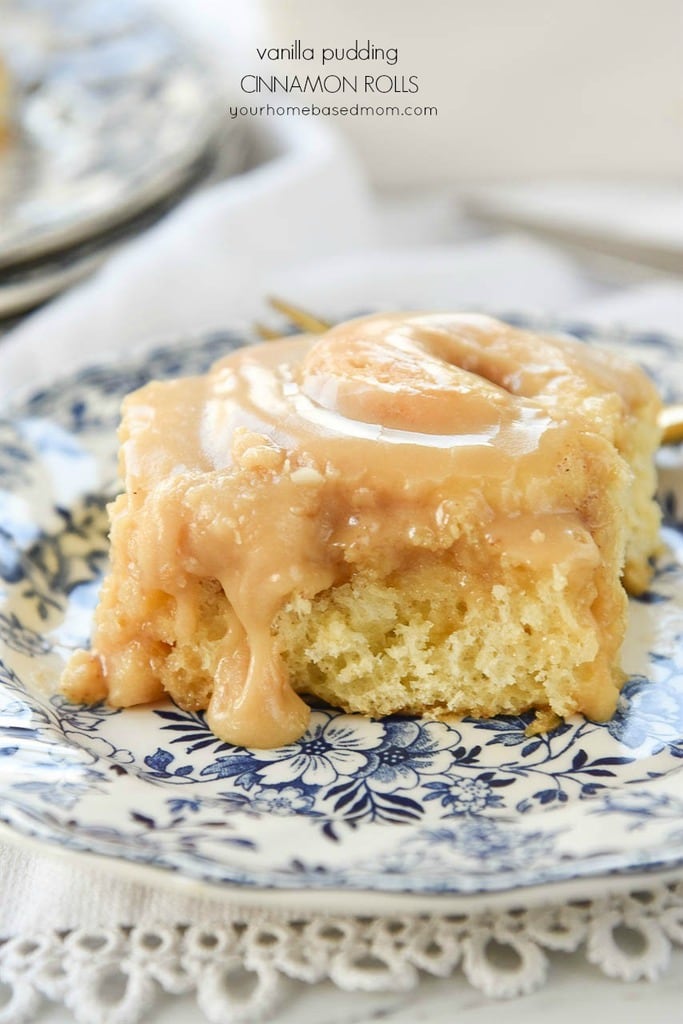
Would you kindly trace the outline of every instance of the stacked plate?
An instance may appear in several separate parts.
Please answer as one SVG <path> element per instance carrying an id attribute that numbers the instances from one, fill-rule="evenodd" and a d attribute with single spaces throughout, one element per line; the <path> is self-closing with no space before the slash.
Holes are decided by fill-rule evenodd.
<path id="1" fill-rule="evenodd" d="M 17 315 L 44 301 L 90 272 L 121 242 L 151 224 L 212 174 L 219 160 L 223 174 L 240 168 L 244 157 L 244 144 L 217 113 L 215 84 L 174 31 L 132 0 L 6 0 L 0 25 L 0 50 L 12 84 L 9 136 L 0 145 L 0 318 Z"/>

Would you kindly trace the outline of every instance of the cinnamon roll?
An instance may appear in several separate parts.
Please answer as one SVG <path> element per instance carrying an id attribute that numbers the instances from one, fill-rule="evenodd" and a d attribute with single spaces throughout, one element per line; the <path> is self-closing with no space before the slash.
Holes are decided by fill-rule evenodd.
<path id="1" fill-rule="evenodd" d="M 303 336 L 242 348 L 221 359 L 206 376 L 147 385 L 124 400 L 119 458 L 126 488 L 111 506 L 111 565 L 96 613 L 91 652 L 74 655 L 61 682 L 68 697 L 127 706 L 157 699 L 166 693 L 186 709 L 203 709 L 215 735 L 238 745 L 270 747 L 294 741 L 305 732 L 310 712 L 304 694 L 364 715 L 489 716 L 535 710 L 565 717 L 578 712 L 600 721 L 613 714 L 622 678 L 619 656 L 626 626 L 628 592 L 646 587 L 660 521 L 653 497 L 659 399 L 651 381 L 635 366 L 569 338 L 540 336 L 476 314 L 392 314 L 356 319 L 315 337 Z"/>

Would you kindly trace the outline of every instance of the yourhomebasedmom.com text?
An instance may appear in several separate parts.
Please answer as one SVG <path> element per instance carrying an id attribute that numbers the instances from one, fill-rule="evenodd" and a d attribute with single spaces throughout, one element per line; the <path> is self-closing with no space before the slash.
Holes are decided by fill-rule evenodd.
<path id="1" fill-rule="evenodd" d="M 359 104 L 346 105 L 310 104 L 300 106 L 295 104 L 279 105 L 268 103 L 269 104 L 232 105 L 227 108 L 231 119 L 250 116 L 337 116 L 342 117 L 383 116 L 387 117 L 394 116 L 432 117 L 438 116 L 438 108 L 434 106 L 407 105 L 402 107 L 397 105 L 374 106 Z"/>

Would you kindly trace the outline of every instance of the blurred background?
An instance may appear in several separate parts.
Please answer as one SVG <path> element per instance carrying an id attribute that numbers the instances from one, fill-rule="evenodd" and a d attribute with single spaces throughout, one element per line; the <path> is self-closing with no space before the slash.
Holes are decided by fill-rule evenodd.
<path id="1" fill-rule="evenodd" d="M 250 314 L 272 270 L 345 255 L 499 239 L 532 239 L 581 264 L 597 287 L 678 278 L 683 272 L 683 0 L 576 0 L 571 4 L 543 1 L 371 0 L 201 0 L 0 0 L 0 113 L 5 127 L 0 152 L 0 317 L 10 323 L 77 284 L 123 250 L 131 252 L 138 272 L 153 258 L 134 243 L 158 235 L 160 221 L 178 226 L 179 211 L 193 211 L 198 256 L 230 276 L 249 265 L 259 288 L 235 287 L 232 303 L 216 304 L 211 272 L 200 288 L 193 315 L 180 316 L 180 326 Z M 319 75 L 327 90 L 269 89 L 273 75 L 286 83 Z M 212 217 L 198 215 L 197 197 L 215 189 Z M 553 301 L 552 291 L 521 289 L 522 302 Z M 171 320 L 143 315 L 140 328 L 166 330 Z M 327 107 L 356 103 L 366 111 L 335 116 Z M 170 287 L 180 284 L 162 258 L 158 270 Z M 336 87 L 344 77 L 360 84 L 355 94 Z M 162 251 L 181 241 L 170 227 Z M 492 303 L 509 300 L 494 289 Z M 505 277 L 506 265 L 491 272 Z"/>

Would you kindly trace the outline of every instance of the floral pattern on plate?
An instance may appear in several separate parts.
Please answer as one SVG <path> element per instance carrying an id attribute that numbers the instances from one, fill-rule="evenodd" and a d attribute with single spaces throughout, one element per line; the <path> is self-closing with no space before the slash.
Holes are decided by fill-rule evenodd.
<path id="1" fill-rule="evenodd" d="M 116 490 L 116 424 L 121 396 L 149 379 L 198 372 L 246 338 L 223 331 L 156 351 L 129 363 L 90 368 L 24 399 L 0 423 L 0 818 L 17 831 L 69 847 L 178 871 L 192 878 L 271 888 L 455 894 L 483 893 L 641 869 L 655 870 L 683 864 L 683 477 L 679 453 L 670 451 L 662 471 L 665 545 L 650 589 L 632 604 L 623 661 L 628 675 L 614 719 L 602 725 L 577 716 L 548 735 L 529 736 L 530 716 L 444 723 L 398 717 L 377 721 L 315 706 L 309 731 L 297 742 L 270 752 L 229 746 L 210 733 L 202 716 L 168 703 L 126 710 L 69 704 L 54 687 L 67 652 L 85 642 L 106 558 L 106 503 Z M 674 339 L 650 335 L 597 336 L 582 325 L 560 325 L 587 340 L 624 347 L 647 365 L 669 399 L 677 397 L 668 366 L 682 354 Z"/>

